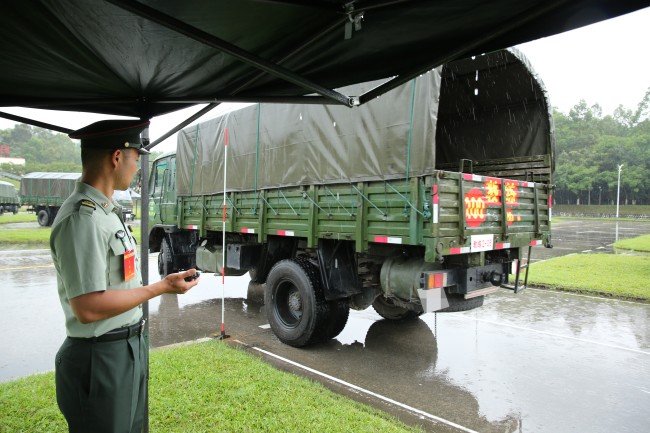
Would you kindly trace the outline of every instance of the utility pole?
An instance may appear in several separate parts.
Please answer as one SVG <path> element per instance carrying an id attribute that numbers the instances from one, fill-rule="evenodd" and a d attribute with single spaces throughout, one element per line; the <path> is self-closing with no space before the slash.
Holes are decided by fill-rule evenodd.
<path id="1" fill-rule="evenodd" d="M 618 164 L 618 179 L 617 198 L 616 216 L 617 220 L 619 216 L 619 212 L 620 192 L 620 184 L 621 172 L 623 165 L 624 164 L 620 164 L 619 166 Z"/>

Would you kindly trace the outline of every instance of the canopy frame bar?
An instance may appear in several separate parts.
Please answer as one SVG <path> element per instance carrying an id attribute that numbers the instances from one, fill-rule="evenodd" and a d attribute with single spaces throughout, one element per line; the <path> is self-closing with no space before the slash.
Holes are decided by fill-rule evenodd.
<path id="1" fill-rule="evenodd" d="M 154 147 L 180 130 L 205 114 L 223 102 L 228 102 L 220 99 L 219 101 L 201 101 L 208 102 L 208 106 L 191 116 L 168 131 L 146 147 L 150 150 Z M 337 20 L 331 24 L 315 34 L 308 40 L 296 47 L 276 62 L 280 65 L 288 60 L 309 46 L 322 37 L 335 29 L 341 24 L 347 21 L 347 16 Z M 264 76 L 264 72 L 260 72 L 236 87 L 231 93 L 235 95 L 248 86 Z M 323 97 L 315 97 L 322 103 L 331 103 L 331 101 Z M 186 102 L 192 104 L 197 104 L 201 102 L 193 101 L 176 101 L 173 103 L 181 103 Z M 256 98 L 253 102 L 261 103 L 265 102 Z M 239 99 L 235 98 L 239 102 L 244 102 Z M 163 103 L 167 101 L 157 101 Z"/>
<path id="2" fill-rule="evenodd" d="M 340 105 L 353 106 L 355 99 L 317 84 L 289 70 L 255 55 L 215 36 L 187 24 L 177 19 L 136 1 L 122 0 L 104 0 L 125 10 L 199 42 L 228 54 L 241 61 L 265 72 L 296 85 L 309 91 L 323 96 Z"/>
<path id="3" fill-rule="evenodd" d="M 400 75 L 381 85 L 359 96 L 359 104 L 365 103 L 391 90 L 432 69 L 456 59 L 467 56 L 473 50 L 481 44 L 498 37 L 514 29 L 522 26 L 526 24 L 531 20 L 549 12 L 568 2 L 570 0 L 556 0 L 555 2 L 549 3 L 544 7 L 536 9 L 529 13 L 521 13 L 518 19 L 512 19 L 509 25 L 504 26 L 488 35 L 477 38 L 464 45 L 442 58 L 435 59 L 429 62 L 424 66 Z"/>
<path id="4" fill-rule="evenodd" d="M 66 128 L 43 122 L 23 117 L 0 111 L 0 117 L 8 119 L 14 121 L 31 125 L 67 134 L 73 132 L 73 130 Z"/>

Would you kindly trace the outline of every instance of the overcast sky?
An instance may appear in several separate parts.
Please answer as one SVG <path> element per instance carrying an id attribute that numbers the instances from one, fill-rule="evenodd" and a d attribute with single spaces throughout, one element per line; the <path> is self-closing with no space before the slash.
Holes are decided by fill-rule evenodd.
<path id="1" fill-rule="evenodd" d="M 635 109 L 650 86 L 650 7 L 637 12 L 561 34 L 524 44 L 518 47 L 526 55 L 546 86 L 553 106 L 566 113 L 583 98 L 590 105 L 597 103 L 601 105 L 604 114 L 611 114 L 620 104 L 629 109 Z M 13 108 L 0 108 L 0 110 L 72 129 L 77 129 L 95 121 L 108 118 L 97 114 L 42 111 Z M 191 108 L 153 119 L 150 129 L 150 138 L 154 140 L 201 108 Z M 209 113 L 201 121 L 214 117 L 231 108 L 235 104 L 223 104 Z M 166 151 L 175 149 L 175 137 L 170 137 L 154 150 Z M 11 128 L 14 122 L 0 118 L 0 129 Z"/>

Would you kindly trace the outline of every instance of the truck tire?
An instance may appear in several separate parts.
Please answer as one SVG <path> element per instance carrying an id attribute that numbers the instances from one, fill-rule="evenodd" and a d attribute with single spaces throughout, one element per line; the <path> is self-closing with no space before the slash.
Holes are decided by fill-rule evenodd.
<path id="1" fill-rule="evenodd" d="M 173 267 L 173 258 L 172 251 L 167 238 L 163 238 L 161 244 L 160 252 L 158 258 L 158 271 L 161 278 L 163 278 L 170 274 L 174 272 Z"/>
<path id="2" fill-rule="evenodd" d="M 43 209 L 39 211 L 38 210 L 37 219 L 37 220 L 40 226 L 45 227 L 49 226 L 50 224 L 50 216 L 48 211 L 44 209 Z"/>
<path id="3" fill-rule="evenodd" d="M 345 327 L 348 321 L 350 308 L 347 301 L 329 301 L 329 317 L 326 324 L 325 339 L 330 339 L 335 337 L 340 334 Z"/>
<path id="4" fill-rule="evenodd" d="M 407 320 L 419 317 L 422 313 L 395 305 L 390 299 L 380 295 L 373 302 L 372 306 L 379 315 L 388 320 Z"/>
<path id="5" fill-rule="evenodd" d="M 17 214 L 19 210 L 19 207 L 16 205 L 14 205 L 13 210 L 12 209 L 13 214 Z"/>
<path id="6" fill-rule="evenodd" d="M 484 296 L 479 296 L 474 298 L 468 299 L 464 299 L 463 295 L 451 295 L 447 294 L 447 299 L 449 303 L 449 307 L 443 309 L 436 312 L 455 312 L 468 311 L 482 306 L 484 302 Z"/>
<path id="7" fill-rule="evenodd" d="M 260 281 L 259 278 L 260 278 L 258 270 L 259 269 L 257 267 L 251 268 L 248 271 L 251 283 L 263 283 L 263 281 Z"/>
<path id="8" fill-rule="evenodd" d="M 284 343 L 294 347 L 301 347 L 319 342 L 328 338 L 327 320 L 329 319 L 329 307 L 323 293 L 317 268 L 306 259 L 301 257 L 293 259 L 285 259 L 275 264 L 269 273 L 266 284 L 265 295 L 266 315 L 274 334 Z"/>

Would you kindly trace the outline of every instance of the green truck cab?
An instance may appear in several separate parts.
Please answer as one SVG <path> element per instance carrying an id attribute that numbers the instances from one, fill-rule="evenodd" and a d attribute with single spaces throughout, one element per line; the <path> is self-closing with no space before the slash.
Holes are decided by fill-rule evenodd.
<path id="1" fill-rule="evenodd" d="M 463 311 L 481 306 L 485 296 L 503 287 L 516 291 L 523 289 L 519 274 L 534 246 L 551 244 L 552 175 L 554 167 L 554 138 L 550 106 L 543 85 L 521 53 L 512 49 L 452 62 L 423 75 L 362 106 L 351 109 L 333 106 L 265 104 L 251 106 L 180 131 L 177 150 L 155 159 L 150 179 L 150 251 L 157 252 L 160 275 L 192 267 L 229 276 L 250 273 L 251 280 L 265 284 L 266 311 L 271 328 L 282 342 L 299 347 L 335 337 L 346 324 L 350 308 L 361 310 L 372 306 L 384 319 L 399 320 L 430 312 Z M 346 94 L 359 94 L 381 83 L 373 81 L 341 90 Z"/>

